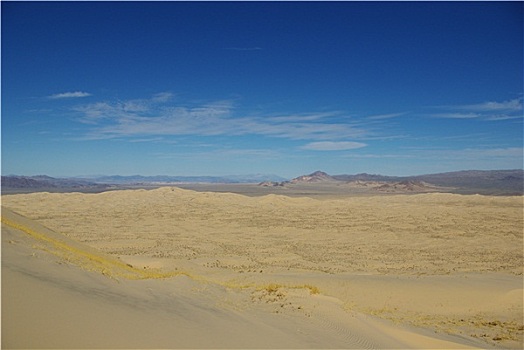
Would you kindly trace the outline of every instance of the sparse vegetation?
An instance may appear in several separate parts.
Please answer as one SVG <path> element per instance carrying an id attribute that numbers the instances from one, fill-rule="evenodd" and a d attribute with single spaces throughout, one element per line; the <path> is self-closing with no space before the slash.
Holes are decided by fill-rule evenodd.
<path id="1" fill-rule="evenodd" d="M 143 270 L 135 268 L 118 260 L 103 256 L 71 245 L 63 241 L 48 236 L 33 229 L 2 216 L 1 222 L 6 225 L 12 227 L 28 234 L 34 238 L 47 244 L 47 246 L 41 248 L 67 261 L 77 265 L 87 270 L 99 272 L 106 276 L 114 278 L 121 277 L 132 279 L 166 278 L 184 274 L 183 272 L 162 272 L 155 269 Z"/>

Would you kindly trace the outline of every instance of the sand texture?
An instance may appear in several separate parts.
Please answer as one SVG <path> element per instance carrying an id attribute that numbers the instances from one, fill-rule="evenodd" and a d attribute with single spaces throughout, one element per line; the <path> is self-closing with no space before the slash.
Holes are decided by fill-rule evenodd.
<path id="1" fill-rule="evenodd" d="M 419 348 L 447 348 L 470 347 L 523 348 L 523 198 L 433 193 L 429 194 L 316 198 L 294 198 L 272 194 L 250 198 L 239 194 L 199 192 L 169 187 L 152 190 L 129 190 L 91 194 L 71 193 L 2 195 L 2 344 L 3 348 Z"/>

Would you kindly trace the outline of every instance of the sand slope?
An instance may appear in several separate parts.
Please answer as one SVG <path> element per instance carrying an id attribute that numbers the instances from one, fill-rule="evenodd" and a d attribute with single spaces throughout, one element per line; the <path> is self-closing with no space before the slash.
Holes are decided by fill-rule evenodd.
<path id="1" fill-rule="evenodd" d="M 37 194 L 2 196 L 2 204 L 28 217 L 22 218 L 4 209 L 2 231 L 2 343 L 3 347 L 172 348 L 456 348 L 460 346 L 522 347 L 522 198 L 447 195 L 441 194 L 320 200 L 271 195 L 257 198 L 229 194 L 199 193 L 170 187 L 151 191 L 122 191 L 98 194 Z M 28 234 L 28 227 L 50 239 Z"/>

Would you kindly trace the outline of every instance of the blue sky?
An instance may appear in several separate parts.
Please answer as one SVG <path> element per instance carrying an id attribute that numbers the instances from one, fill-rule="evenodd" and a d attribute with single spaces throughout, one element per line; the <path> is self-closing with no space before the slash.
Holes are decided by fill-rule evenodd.
<path id="1" fill-rule="evenodd" d="M 269 173 L 292 177 L 320 169 L 331 174 L 378 173 L 392 175 L 409 175 L 469 169 L 518 169 L 523 167 L 523 2 L 400 2 L 388 3 L 366 2 L 233 2 L 55 2 L 47 3 L 2 2 L 2 174 L 69 176 L 95 174 L 121 174 L 215 175 Z"/>

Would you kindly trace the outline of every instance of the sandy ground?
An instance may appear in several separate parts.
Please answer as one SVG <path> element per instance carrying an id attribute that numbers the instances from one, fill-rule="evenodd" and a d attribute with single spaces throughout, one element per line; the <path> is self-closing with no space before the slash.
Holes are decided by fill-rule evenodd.
<path id="1" fill-rule="evenodd" d="M 334 199 L 294 198 L 276 195 L 249 197 L 236 194 L 197 192 L 175 188 L 162 188 L 154 190 L 133 190 L 91 194 L 69 193 L 56 194 L 42 193 L 2 196 L 2 348 L 449 348 L 470 347 L 523 348 L 523 198 L 434 194 L 344 197 Z"/>

